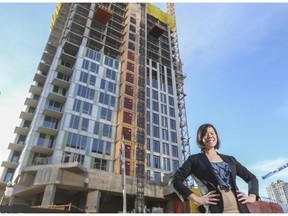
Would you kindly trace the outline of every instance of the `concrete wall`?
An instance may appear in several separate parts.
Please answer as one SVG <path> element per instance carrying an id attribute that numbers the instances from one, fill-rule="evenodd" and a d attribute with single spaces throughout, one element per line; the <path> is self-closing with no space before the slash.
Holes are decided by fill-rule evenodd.
<path id="1" fill-rule="evenodd" d="M 31 167 L 24 169 L 19 180 L 19 184 L 15 184 L 13 192 L 14 196 L 22 197 L 26 197 L 30 194 L 34 194 L 40 191 L 44 192 L 46 185 L 56 185 L 56 187 L 82 191 L 87 191 L 95 190 L 119 193 L 122 194 L 122 179 L 121 175 L 100 170 L 91 169 L 87 170 L 77 163 L 64 164 L 66 165 L 60 164 L 56 165 Z M 163 194 L 163 185 L 147 180 L 145 183 L 145 189 L 144 196 L 151 197 L 160 199 L 164 199 Z M 127 195 L 135 195 L 137 191 L 137 179 L 134 177 L 126 176 L 126 191 Z"/>

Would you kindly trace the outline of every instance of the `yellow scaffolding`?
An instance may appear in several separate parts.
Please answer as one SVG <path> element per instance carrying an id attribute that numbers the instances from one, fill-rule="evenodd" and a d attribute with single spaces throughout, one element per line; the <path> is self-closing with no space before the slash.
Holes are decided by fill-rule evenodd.
<path id="1" fill-rule="evenodd" d="M 59 11 L 61 7 L 61 3 L 58 3 L 56 7 L 56 9 L 53 15 L 52 14 L 52 19 L 50 25 L 50 30 L 51 32 L 54 25 Z"/>
<path id="2" fill-rule="evenodd" d="M 176 20 L 173 19 L 173 17 L 159 9 L 159 8 L 149 3 L 146 3 L 146 10 L 148 14 L 158 19 L 164 23 L 170 26 L 171 30 L 172 29 L 176 26 Z"/>

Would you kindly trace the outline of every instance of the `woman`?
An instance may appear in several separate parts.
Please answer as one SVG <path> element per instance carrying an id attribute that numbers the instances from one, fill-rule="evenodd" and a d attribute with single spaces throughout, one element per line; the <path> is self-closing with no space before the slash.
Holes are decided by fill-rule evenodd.
<path id="1" fill-rule="evenodd" d="M 245 203 L 253 203 L 259 198 L 258 191 L 258 179 L 248 170 L 233 157 L 217 153 L 216 151 L 220 146 L 220 141 L 216 130 L 214 126 L 210 124 L 202 124 L 197 131 L 197 146 L 201 149 L 202 153 L 191 155 L 176 172 L 172 178 L 171 183 L 179 196 L 183 200 L 190 200 L 199 206 L 198 208 L 200 212 L 222 213 L 250 213 Z M 196 181 L 202 193 L 200 197 L 196 195 L 187 187 L 182 183 L 190 175 L 192 175 L 194 180 Z M 239 191 L 236 182 L 236 176 L 241 177 L 248 185 L 248 197 Z"/>

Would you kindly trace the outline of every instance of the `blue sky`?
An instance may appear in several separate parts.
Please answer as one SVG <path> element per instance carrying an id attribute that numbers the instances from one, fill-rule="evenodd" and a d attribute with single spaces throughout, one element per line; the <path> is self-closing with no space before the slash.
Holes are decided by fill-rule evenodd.
<path id="1" fill-rule="evenodd" d="M 199 126 L 204 123 L 211 123 L 217 128 L 222 144 L 218 152 L 235 156 L 239 162 L 246 166 L 258 177 L 260 184 L 260 196 L 267 196 L 265 188 L 273 181 L 279 179 L 288 182 L 288 168 L 262 181 L 261 176 L 288 162 L 288 142 L 285 135 L 288 134 L 288 30 L 287 26 L 288 14 L 288 3 L 194 3 L 176 3 L 177 26 L 181 58 L 184 64 L 183 71 L 187 77 L 185 81 L 186 106 L 191 148 L 191 153 L 199 153 L 195 140 L 196 132 Z M 7 159 L 8 152 L 6 148 L 9 143 L 14 141 L 15 136 L 13 132 L 16 125 L 20 124 L 19 115 L 24 109 L 25 98 L 29 96 L 28 92 L 49 36 L 49 27 L 56 4 L 37 3 L 12 4 L 0 3 L 0 48 L 1 52 L 0 59 L 0 120 L 1 141 L 0 162 Z M 238 180 L 240 187 L 246 192 L 246 187 L 243 181 Z M 166 11 L 165 3 L 158 3 L 158 7 Z"/>

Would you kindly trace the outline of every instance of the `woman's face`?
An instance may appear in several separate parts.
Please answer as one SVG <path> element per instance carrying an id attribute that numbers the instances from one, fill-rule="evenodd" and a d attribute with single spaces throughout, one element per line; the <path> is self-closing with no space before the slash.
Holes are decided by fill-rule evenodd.
<path id="1" fill-rule="evenodd" d="M 204 149 L 209 149 L 214 148 L 217 144 L 218 141 L 217 136 L 213 128 L 212 127 L 208 127 L 207 130 L 202 139 L 202 141 L 204 145 Z"/>

